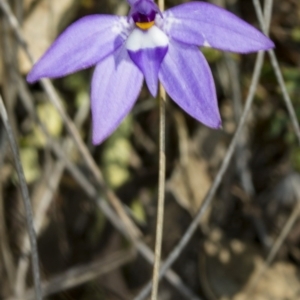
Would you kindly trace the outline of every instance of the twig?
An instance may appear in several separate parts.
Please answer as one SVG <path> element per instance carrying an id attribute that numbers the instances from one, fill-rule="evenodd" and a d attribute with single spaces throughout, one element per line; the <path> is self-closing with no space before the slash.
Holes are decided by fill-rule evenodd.
<path id="1" fill-rule="evenodd" d="M 102 173 L 101 172 L 83 141 L 75 125 L 70 118 L 66 113 L 54 88 L 50 80 L 46 79 L 42 79 L 41 82 L 51 101 L 59 113 L 71 136 L 77 146 L 79 151 L 83 158 L 93 175 L 102 191 L 106 197 L 111 203 L 114 208 L 117 212 L 119 216 L 123 221 L 129 232 L 132 238 L 140 236 L 140 232 L 126 213 L 121 202 L 114 192 L 107 186 L 103 179 Z"/>
<path id="2" fill-rule="evenodd" d="M 239 174 L 241 184 L 249 197 L 253 197 L 255 193 L 254 187 L 251 176 L 251 172 L 249 168 L 249 160 L 247 148 L 248 132 L 248 127 L 244 126 L 243 133 L 240 138 L 236 149 L 235 160 L 237 174 Z M 225 53 L 225 60 L 231 80 L 230 79 L 232 94 L 233 104 L 235 120 L 238 125 L 238 123 L 242 114 L 242 108 L 243 110 L 242 101 L 241 88 L 239 78 L 239 71 L 237 63 L 229 54 Z"/>
<path id="3" fill-rule="evenodd" d="M 32 263 L 32 267 L 35 289 L 36 299 L 41 300 L 42 296 L 40 280 L 39 263 L 37 245 L 36 237 L 34 227 L 33 220 L 33 216 L 31 204 L 28 190 L 25 179 L 23 170 L 20 159 L 17 145 L 13 135 L 12 131 L 1 95 L 0 96 L 0 111 L 1 117 L 5 127 L 14 158 L 18 176 L 21 188 L 21 191 L 23 198 L 26 215 L 27 224 L 30 241 L 31 249 Z"/>
<path id="4" fill-rule="evenodd" d="M 273 4 L 273 0 L 268 0 L 264 1 L 264 22 L 263 22 L 265 25 L 265 33 L 269 34 L 269 31 L 271 22 L 272 14 Z"/>
<path id="5" fill-rule="evenodd" d="M 160 279 L 164 274 L 168 270 L 178 257 L 188 242 L 197 228 L 200 220 L 205 213 L 209 207 L 218 188 L 228 167 L 239 139 L 241 133 L 244 126 L 253 101 L 261 71 L 263 63 L 264 57 L 264 52 L 259 52 L 256 61 L 254 71 L 250 88 L 248 96 L 246 101 L 245 108 L 238 126 L 233 138 L 227 151 L 222 164 L 208 193 L 205 198 L 204 202 L 198 211 L 194 219 L 177 245 L 172 251 L 169 255 L 165 262 L 162 266 L 160 272 Z M 146 298 L 149 293 L 151 289 L 152 284 L 150 281 L 141 292 L 134 300 L 141 300 Z"/>
<path id="6" fill-rule="evenodd" d="M 293 127 L 297 138 L 300 145 L 300 128 L 296 113 L 286 87 L 281 70 L 280 69 L 274 50 L 270 49 L 272 50 L 268 50 L 268 52 L 271 62 L 273 68 L 279 85 L 282 92 L 283 98 L 292 122 Z M 256 11 L 257 17 L 260 23 L 261 28 L 263 29 L 264 33 L 267 33 L 267 30 L 268 26 L 265 26 L 264 21 L 262 10 L 260 5 L 259 0 L 253 0 L 253 3 Z M 272 7 L 273 0 L 270 0 L 270 7 Z"/>
<path id="7" fill-rule="evenodd" d="M 248 148 L 249 130 L 249 126 L 245 126 L 242 133 L 238 144 L 236 148 L 235 155 L 235 159 L 236 173 L 239 177 L 240 183 L 247 196 L 250 201 L 250 204 L 248 200 L 248 205 L 251 204 L 252 200 L 256 193 L 255 188 L 253 183 L 251 171 L 249 167 L 250 154 Z M 236 122 L 237 124 L 239 120 L 242 112 L 241 90 L 239 80 L 239 72 L 237 63 L 231 56 L 226 53 L 225 56 L 225 60 L 231 80 L 230 79 L 231 84 L 234 112 Z M 256 230 L 259 238 L 263 245 L 268 249 L 270 248 L 271 244 L 271 240 L 267 233 L 267 231 L 262 220 L 259 218 L 253 215 L 251 219 Z M 248 122 L 249 125 L 249 119 Z"/>
<path id="8" fill-rule="evenodd" d="M 240 174 L 241 180 L 241 184 L 246 192 L 250 199 L 256 194 L 252 179 L 250 170 L 248 165 L 249 163 L 249 158 L 247 154 L 246 145 L 247 147 L 248 128 L 244 127 L 244 132 L 241 136 L 239 143 L 236 150 L 236 158 L 237 174 Z M 233 97 L 235 118 L 237 123 L 242 113 L 241 93 L 240 86 L 238 78 L 239 78 L 237 63 L 233 60 L 231 56 L 225 53 L 225 60 L 227 64 L 228 70 L 231 74 L 230 78 L 234 78 L 234 80 L 231 80 L 231 85 Z M 257 230 L 259 238 L 260 238 L 264 246 L 269 249 L 271 245 L 271 240 L 268 235 L 262 220 L 254 216 L 253 219 L 254 225 Z M 264 14 L 265 34 L 268 34 L 271 20 L 271 16 L 273 4 L 273 0 L 266 0 L 264 3 Z"/>
<path id="9" fill-rule="evenodd" d="M 157 215 L 156 232 L 155 251 L 155 255 L 153 271 L 153 284 L 152 291 L 151 300 L 156 300 L 158 291 L 159 279 L 159 272 L 161 256 L 161 252 L 163 233 L 164 208 L 165 190 L 165 176 L 166 168 L 165 145 L 165 117 L 166 93 L 162 85 L 160 83 L 159 90 L 159 109 L 160 113 L 159 130 L 159 172 L 158 195 L 158 204 Z"/>

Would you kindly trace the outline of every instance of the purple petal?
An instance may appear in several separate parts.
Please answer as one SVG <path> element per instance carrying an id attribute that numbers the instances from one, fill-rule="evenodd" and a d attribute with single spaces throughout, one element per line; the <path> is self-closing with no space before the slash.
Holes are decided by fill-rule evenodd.
<path id="1" fill-rule="evenodd" d="M 108 56 L 106 59 L 96 66 L 92 81 L 91 104 L 93 127 L 93 144 L 99 144 L 105 139 L 114 131 L 131 109 L 137 98 L 141 89 L 143 80 L 143 75 L 131 60 L 128 55 L 126 48 L 124 46 L 113 55 Z"/>
<path id="2" fill-rule="evenodd" d="M 274 47 L 274 43 L 258 30 L 233 14 L 217 6 L 208 3 L 200 2 L 191 2 L 174 7 L 168 10 L 164 14 L 164 31 L 173 38 L 182 42 L 202 46 L 208 46 L 222 50 L 241 53 L 246 53 L 269 49 Z"/>
<path id="3" fill-rule="evenodd" d="M 161 63 L 167 52 L 168 47 L 159 47 L 152 49 L 145 49 L 134 52 L 132 51 L 128 51 L 130 57 L 133 61 L 139 68 L 145 76 L 145 80 L 149 89 L 149 90 L 153 97 L 156 97 L 158 86 L 158 74 Z"/>
<path id="4" fill-rule="evenodd" d="M 136 1 L 131 4 L 131 9 L 128 16 L 133 18 L 134 22 L 150 22 L 154 20 L 157 13 L 161 14 L 158 7 L 157 6 L 154 2 L 153 0 L 138 0 L 140 1 Z"/>
<path id="5" fill-rule="evenodd" d="M 74 72 L 81 69 L 87 68 L 99 62 L 118 48 L 120 47 L 126 38 L 127 22 L 127 18 L 107 15 L 91 15 L 83 18 L 74 23 L 63 32 L 35 65 L 27 77 L 27 82 L 34 82 L 44 77 L 54 78 L 63 76 Z"/>
<path id="6" fill-rule="evenodd" d="M 207 126 L 214 128 L 220 128 L 221 122 L 216 95 L 215 87 L 212 75 L 208 64 L 203 55 L 196 46 L 191 46 L 175 41 L 171 41 L 169 45 L 169 50 L 162 63 L 159 74 L 159 79 L 172 99 L 184 110 L 193 117 Z"/>
<path id="7" fill-rule="evenodd" d="M 169 40 L 163 31 L 156 26 L 152 26 L 149 30 L 142 30 L 138 28 L 134 29 L 127 39 L 126 43 L 126 47 L 128 51 L 129 55 L 132 60 L 139 68 L 143 72 L 148 87 L 152 95 L 155 97 L 157 93 L 158 81 L 158 73 L 161 63 L 167 52 L 168 48 Z"/>

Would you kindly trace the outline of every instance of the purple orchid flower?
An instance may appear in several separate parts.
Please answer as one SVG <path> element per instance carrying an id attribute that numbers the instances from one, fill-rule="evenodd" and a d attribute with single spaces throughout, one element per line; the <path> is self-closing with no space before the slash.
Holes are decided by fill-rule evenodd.
<path id="1" fill-rule="evenodd" d="M 246 53 L 269 49 L 274 47 L 273 42 L 253 27 L 231 13 L 221 8 L 205 2 L 191 2 L 160 12 L 156 4 L 151 0 L 128 0 L 131 7 L 128 17 L 108 15 L 92 15 L 80 19 L 65 30 L 36 64 L 28 75 L 27 80 L 32 83 L 44 77 L 57 78 L 91 66 L 96 65 L 91 86 L 91 105 L 93 125 L 93 144 L 99 144 L 113 132 L 129 112 L 138 97 L 144 78 L 151 94 L 155 97 L 158 89 L 158 80 L 162 83 L 168 94 L 180 107 L 197 120 L 210 127 L 218 129 L 221 125 L 221 120 L 218 108 L 214 81 L 208 64 L 203 55 L 199 50 L 199 46 L 211 47 L 222 50 L 241 53 Z"/>

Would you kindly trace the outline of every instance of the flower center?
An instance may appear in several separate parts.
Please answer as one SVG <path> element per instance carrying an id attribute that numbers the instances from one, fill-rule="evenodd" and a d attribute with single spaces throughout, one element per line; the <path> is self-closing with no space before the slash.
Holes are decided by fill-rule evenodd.
<path id="1" fill-rule="evenodd" d="M 152 10 L 148 11 L 150 12 L 144 13 L 136 12 L 136 13 L 132 15 L 132 17 L 137 27 L 143 30 L 147 30 L 150 28 L 154 25 L 154 20 L 156 15 L 156 11 Z"/>
<path id="2" fill-rule="evenodd" d="M 150 21 L 152 22 L 137 22 L 135 23 L 137 27 L 138 27 L 143 30 L 147 30 L 153 26 L 154 25 L 154 21 Z"/>
<path id="3" fill-rule="evenodd" d="M 154 22 L 157 12 L 159 12 L 158 8 L 155 3 L 151 0 L 140 0 L 136 2 L 135 2 L 131 9 L 130 15 L 135 23 L 135 25 L 139 28 L 143 30 L 147 30 L 151 28 L 154 24 Z"/>

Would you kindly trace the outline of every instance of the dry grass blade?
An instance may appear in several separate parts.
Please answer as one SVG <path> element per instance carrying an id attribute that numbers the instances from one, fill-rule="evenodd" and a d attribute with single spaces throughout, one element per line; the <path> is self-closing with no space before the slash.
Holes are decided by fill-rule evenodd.
<path id="1" fill-rule="evenodd" d="M 115 194 L 105 183 L 102 175 L 97 165 L 91 155 L 89 151 L 83 142 L 77 129 L 75 125 L 66 113 L 52 84 L 49 79 L 43 79 L 41 82 L 51 101 L 59 113 L 67 128 L 78 149 L 85 161 L 90 170 L 94 176 L 99 186 L 106 197 L 111 203 L 117 212 L 119 216 L 123 221 L 132 239 L 140 236 L 140 232 L 138 229 L 126 213 L 121 202 Z"/>
<path id="2" fill-rule="evenodd" d="M 235 161 L 237 169 L 237 173 L 240 174 L 242 186 L 250 197 L 254 195 L 254 188 L 248 164 L 249 160 L 247 156 L 247 151 L 248 135 L 248 129 L 245 125 L 245 127 L 242 134 L 236 149 Z M 240 84 L 239 77 L 240 76 L 237 64 L 231 56 L 226 53 L 225 56 L 225 60 L 228 70 L 230 77 L 234 80 L 231 80 L 231 84 L 233 105 L 235 118 L 236 123 L 238 123 L 242 114 L 242 97 L 241 88 Z"/>
<path id="3" fill-rule="evenodd" d="M 280 69 L 278 61 L 275 54 L 274 50 L 269 50 L 268 52 L 274 72 L 276 76 L 279 85 L 282 92 L 283 98 L 289 114 L 296 135 L 299 143 L 300 145 L 300 128 L 296 113 L 286 87 L 281 70 Z M 264 33 L 267 33 L 268 26 L 265 25 L 262 10 L 260 4 L 258 0 L 253 0 L 253 3 L 256 11 L 257 17 L 260 23 L 261 28 L 263 29 Z M 273 1 L 269 1 L 270 2 L 270 6 L 272 9 L 272 5 Z"/>
<path id="4" fill-rule="evenodd" d="M 162 85 L 160 83 L 159 102 L 160 117 L 159 136 L 159 171 L 158 194 L 158 202 L 156 232 L 155 251 L 155 255 L 153 271 L 153 283 L 151 299 L 156 300 L 157 299 L 159 280 L 159 273 L 161 256 L 161 252 L 163 233 L 164 210 L 165 190 L 166 157 L 165 154 L 165 134 L 166 102 L 166 93 Z M 160 7 L 161 11 L 164 7 Z"/>
<path id="5" fill-rule="evenodd" d="M 264 2 L 264 16 L 262 20 L 264 20 L 265 21 L 261 23 L 264 23 L 265 27 L 265 33 L 269 33 L 270 26 L 272 15 L 273 4 L 273 0 L 267 0 L 265 1 Z"/>
<path id="6" fill-rule="evenodd" d="M 17 145 L 12 132 L 11 126 L 10 126 L 6 111 L 1 95 L 0 96 L 0 111 L 1 117 L 7 133 L 9 141 L 12 151 L 15 162 L 17 172 L 21 189 L 21 192 L 23 197 L 29 236 L 31 248 L 32 265 L 32 269 L 34 281 L 36 299 L 41 300 L 42 296 L 40 280 L 39 262 L 38 255 L 37 244 L 34 226 L 33 219 L 33 214 L 28 190 L 23 170 L 21 163 Z"/>
<path id="7" fill-rule="evenodd" d="M 35 210 L 34 219 L 36 234 L 39 235 L 41 231 L 43 221 L 48 210 L 52 202 L 54 194 L 58 187 L 64 170 L 66 166 L 64 160 L 61 159 L 56 162 L 51 171 L 51 177 L 47 183 L 48 187 L 40 198 L 36 202 L 38 204 Z M 16 74 L 18 90 L 19 90 L 19 94 L 32 119 L 37 121 L 41 129 L 45 134 L 46 139 L 49 135 L 45 128 L 40 121 L 32 104 L 33 102 L 24 82 L 20 75 Z M 26 276 L 28 268 L 28 262 L 27 257 L 21 256 L 18 262 L 17 273 L 15 287 L 16 295 L 23 295 L 25 288 Z M 83 105 L 79 110 L 75 117 L 75 123 L 80 128 L 84 120 L 88 114 L 88 109 Z M 71 139 L 66 137 L 62 147 L 63 151 L 68 155 L 73 149 Z M 22 253 L 26 253 L 29 246 L 28 235 L 21 237 L 22 244 L 21 245 Z"/>
<path id="8" fill-rule="evenodd" d="M 236 131 L 228 149 L 225 156 L 222 164 L 208 193 L 202 205 L 198 211 L 195 217 L 178 244 L 171 252 L 166 260 L 163 264 L 160 271 L 160 279 L 164 274 L 168 270 L 178 257 L 194 233 L 198 226 L 199 222 L 209 207 L 218 188 L 228 167 L 234 152 L 244 125 L 245 125 L 254 97 L 260 76 L 264 58 L 264 52 L 260 52 L 257 57 L 249 93 L 246 102 L 244 110 Z M 145 299 L 148 295 L 151 289 L 152 284 L 150 281 L 141 292 L 134 300 L 140 300 Z"/>
<path id="9" fill-rule="evenodd" d="M 62 274 L 58 275 L 46 282 L 42 283 L 43 291 L 43 296 L 46 297 L 82 284 L 89 281 L 93 280 L 104 274 L 108 273 L 129 262 L 134 258 L 134 251 L 130 250 L 131 251 L 122 251 L 112 254 L 105 259 L 101 259 L 85 265 L 75 267 L 70 269 Z M 28 290 L 23 293 L 22 300 L 35 300 L 34 291 Z M 10 298 L 6 300 L 16 300 L 20 298 Z"/>
<path id="10" fill-rule="evenodd" d="M 102 175 L 97 165 L 91 155 L 89 151 L 83 142 L 77 129 L 73 122 L 66 113 L 61 103 L 60 99 L 53 86 L 50 80 L 44 79 L 41 81 L 42 85 L 50 100 L 59 113 L 66 127 L 75 143 L 85 162 L 98 183 L 99 186 L 106 197 L 111 203 L 118 213 L 119 216 L 123 221 L 132 238 L 138 237 L 140 234 L 140 232 L 126 213 L 123 207 L 121 202 L 115 194 L 105 183 Z M 26 43 L 19 26 L 18 21 L 12 12 L 8 4 L 5 0 L 0 0 L 0 5 L 4 13 L 7 17 L 20 43 L 31 63 L 34 63 L 34 59 Z"/>

